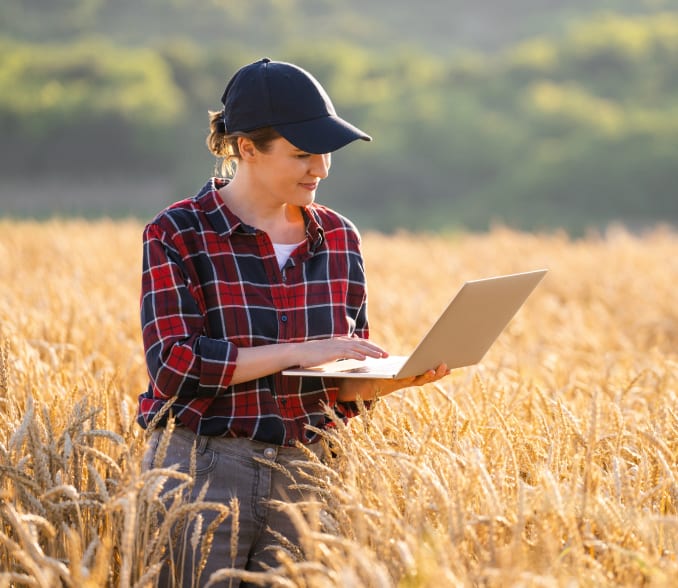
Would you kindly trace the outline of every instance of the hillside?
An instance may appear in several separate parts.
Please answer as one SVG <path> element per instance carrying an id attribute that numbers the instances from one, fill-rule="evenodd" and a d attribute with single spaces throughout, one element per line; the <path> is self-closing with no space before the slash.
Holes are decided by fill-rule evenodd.
<path id="1" fill-rule="evenodd" d="M 6 0 L 0 8 L 2 27 L 15 38 L 34 41 L 68 40 L 84 34 L 102 35 L 124 45 L 147 46 L 169 38 L 187 38 L 199 43 L 219 46 L 226 42 L 273 52 L 290 43 L 308 44 L 336 40 L 380 50 L 407 45 L 445 54 L 456 48 L 495 50 L 536 35 L 562 33 L 567 26 L 596 14 L 610 12 L 632 16 L 664 12 L 676 8 L 675 0 L 491 0 L 430 0 L 414 11 L 411 3 L 400 0 L 345 0 L 251 0 L 247 3 L 181 0 L 118 0 L 112 3 L 101 0 Z"/>
<path id="2" fill-rule="evenodd" d="M 63 214 L 148 216 L 171 201 L 194 193 L 215 165 L 204 146 L 208 110 L 216 108 L 226 80 L 236 68 L 265 54 L 304 65 L 325 84 L 342 114 L 375 136 L 373 144 L 352 146 L 335 154 L 334 171 L 320 192 L 320 199 L 354 218 L 362 227 L 390 231 L 402 226 L 419 230 L 485 229 L 496 222 L 524 229 L 563 227 L 575 234 L 621 221 L 637 230 L 663 222 L 678 224 L 677 173 L 678 113 L 678 7 L 672 2 L 542 2 L 519 0 L 507 10 L 502 2 L 431 2 L 422 11 L 410 11 L 410 4 L 282 0 L 242 4 L 145 1 L 59 0 L 52 2 L 10 0 L 0 7 L 4 36 L 0 37 L 0 122 L 4 131 L 0 137 L 0 213 L 24 216 Z"/>

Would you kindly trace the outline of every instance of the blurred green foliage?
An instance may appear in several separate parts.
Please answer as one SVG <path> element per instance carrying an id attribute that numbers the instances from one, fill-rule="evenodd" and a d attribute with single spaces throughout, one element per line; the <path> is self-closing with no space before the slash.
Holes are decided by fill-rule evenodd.
<path id="1" fill-rule="evenodd" d="M 194 192 L 215 164 L 204 146 L 208 109 L 215 109 L 227 78 L 241 65 L 264 55 L 297 63 L 313 72 L 326 86 L 341 114 L 376 137 L 372 144 L 359 143 L 335 153 L 333 172 L 322 191 L 321 200 L 357 219 L 363 228 L 428 230 L 483 229 L 495 221 L 526 229 L 562 227 L 574 232 L 620 220 L 638 228 L 660 222 L 678 223 L 678 15 L 664 2 L 651 4 L 665 10 L 632 13 L 593 15 L 542 35 L 516 36 L 492 51 L 455 45 L 442 52 L 440 39 L 392 38 L 360 12 L 358 2 L 337 3 L 330 0 L 253 0 L 248 4 L 211 0 L 193 5 L 184 0 L 105 3 L 101 0 L 10 0 L 0 7 L 0 21 L 10 23 L 0 41 L 0 166 L 3 176 L 23 176 L 36 168 L 55 177 L 99 174 L 146 177 L 162 174 L 174 184 L 177 198 Z M 569 15 L 587 3 L 551 1 L 543 8 Z M 376 2 L 396 20 L 403 17 L 398 4 Z M 502 4 L 480 1 L 477 6 L 500 13 Z M 445 3 L 433 2 L 436 13 L 427 17 L 441 19 Z M 534 3 L 522 0 L 513 7 L 534 12 Z M 306 26 L 313 34 L 298 34 Z"/>

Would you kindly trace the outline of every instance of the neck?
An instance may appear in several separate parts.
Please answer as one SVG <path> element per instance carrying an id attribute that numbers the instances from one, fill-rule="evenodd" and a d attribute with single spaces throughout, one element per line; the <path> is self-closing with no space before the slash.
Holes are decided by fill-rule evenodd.
<path id="1" fill-rule="evenodd" d="M 219 191 L 220 196 L 229 209 L 246 224 L 268 233 L 272 241 L 278 243 L 297 243 L 305 237 L 305 225 L 303 216 L 300 207 L 285 203 L 272 203 L 263 196 L 258 194 L 243 182 L 237 180 L 237 176 Z"/>

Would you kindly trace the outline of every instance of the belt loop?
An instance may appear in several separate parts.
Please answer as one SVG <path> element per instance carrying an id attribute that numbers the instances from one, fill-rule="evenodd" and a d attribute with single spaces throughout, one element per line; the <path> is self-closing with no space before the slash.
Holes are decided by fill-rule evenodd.
<path id="1" fill-rule="evenodd" d="M 197 439 L 196 453 L 200 455 L 204 454 L 207 448 L 208 443 L 209 441 L 209 437 L 204 435 L 200 435 Z"/>

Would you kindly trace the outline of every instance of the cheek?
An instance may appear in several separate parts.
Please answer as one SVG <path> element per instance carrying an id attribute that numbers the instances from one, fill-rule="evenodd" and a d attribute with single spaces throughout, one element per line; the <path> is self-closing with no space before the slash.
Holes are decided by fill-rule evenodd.
<path id="1" fill-rule="evenodd" d="M 297 182 L 301 178 L 305 177 L 307 170 L 307 166 L 301 160 L 295 160 L 291 162 L 281 170 L 281 174 L 289 181 Z"/>
<path id="2" fill-rule="evenodd" d="M 289 184 L 293 179 L 295 175 L 293 171 L 293 166 L 277 164 L 274 166 L 270 166 L 265 172 L 268 183 L 272 185 L 282 185 Z"/>

